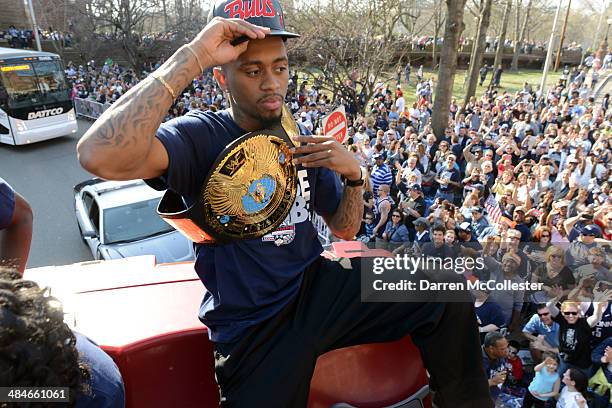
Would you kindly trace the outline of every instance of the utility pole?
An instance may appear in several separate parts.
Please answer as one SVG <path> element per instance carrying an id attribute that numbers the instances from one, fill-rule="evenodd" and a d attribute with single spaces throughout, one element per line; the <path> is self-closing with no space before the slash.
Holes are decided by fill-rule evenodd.
<path id="1" fill-rule="evenodd" d="M 34 0 L 27 0 L 32 21 L 33 27 L 33 34 L 35 38 L 38 51 L 42 51 L 39 32 L 34 11 L 33 3 L 31 2 Z"/>
<path id="2" fill-rule="evenodd" d="M 604 0 L 603 8 L 602 9 L 595 34 L 595 36 L 593 40 L 593 43 L 591 48 L 592 52 L 595 52 L 598 40 L 599 40 L 599 34 L 601 30 L 604 16 L 606 13 L 608 2 L 610 0 Z"/>
<path id="3" fill-rule="evenodd" d="M 562 49 L 563 44 L 565 36 L 566 28 L 570 11 L 571 5 L 572 0 L 569 0 L 569 1 L 564 21 L 561 33 L 559 45 L 554 68 L 555 73 L 559 68 Z"/>
<path id="4" fill-rule="evenodd" d="M 547 51 L 542 77 L 540 85 L 540 97 L 545 98 L 546 83 L 548 71 L 549 70 L 552 54 L 552 49 L 554 44 L 554 40 L 561 7 L 563 0 L 559 0 L 559 3 L 556 11 L 552 29 Z"/>

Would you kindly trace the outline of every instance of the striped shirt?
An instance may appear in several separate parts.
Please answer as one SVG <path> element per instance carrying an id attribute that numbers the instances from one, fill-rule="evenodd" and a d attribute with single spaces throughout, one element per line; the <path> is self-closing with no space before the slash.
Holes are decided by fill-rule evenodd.
<path id="1" fill-rule="evenodd" d="M 392 175 L 391 171 L 387 165 L 383 163 L 382 166 L 376 166 L 373 170 L 371 174 L 371 179 L 374 197 L 375 199 L 378 198 L 378 190 L 379 186 L 383 185 L 387 185 L 391 186 L 392 182 Z"/>

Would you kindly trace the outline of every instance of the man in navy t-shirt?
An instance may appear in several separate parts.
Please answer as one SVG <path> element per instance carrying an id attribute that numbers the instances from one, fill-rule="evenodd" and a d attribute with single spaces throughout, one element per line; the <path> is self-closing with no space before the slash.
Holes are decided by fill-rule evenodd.
<path id="1" fill-rule="evenodd" d="M 351 270 L 321 257 L 322 248 L 311 220 L 315 213 L 322 216 L 335 236 L 350 241 L 358 231 L 362 215 L 363 176 L 358 162 L 346 148 L 330 136 L 298 136 L 299 147 L 293 149 L 298 181 L 297 197 L 286 219 L 276 231 L 261 238 L 208 246 L 197 245 L 195 268 L 207 290 L 200 312 L 200 318 L 208 327 L 210 336 L 215 345 L 215 373 L 220 389 L 222 407 L 302 407 L 307 405 L 310 382 L 318 356 L 330 350 L 356 344 L 397 340 L 410 333 L 420 350 L 436 393 L 436 401 L 440 407 L 489 407 L 488 387 L 482 366 L 474 309 L 471 303 L 361 303 L 360 260 L 353 260 Z M 178 192 L 189 206 L 194 202 L 213 163 L 226 145 L 249 132 L 278 126 L 288 85 L 288 62 L 285 40 L 298 35 L 285 31 L 279 1 L 271 0 L 262 8 L 241 9 L 247 2 L 216 1 L 210 11 L 214 17 L 195 39 L 182 47 L 148 78 L 120 98 L 88 131 L 78 145 L 79 160 L 88 171 L 108 179 L 146 178 L 150 185 Z M 229 99 L 232 108 L 221 112 L 193 112 L 161 125 L 162 120 L 177 95 L 193 78 L 209 67 L 214 67 L 214 77 Z M 447 339 L 453 336 L 455 347 L 448 347 Z M 235 45 L 230 44 L 241 36 L 247 39 Z M 463 359 L 455 361 L 459 349 Z M 453 359 L 453 369 L 449 370 L 448 361 Z"/>
<path id="2" fill-rule="evenodd" d="M 461 179 L 459 171 L 455 168 L 456 160 L 456 155 L 447 155 L 445 164 L 438 170 L 436 180 L 439 185 L 438 189 L 436 193 L 436 197 L 440 197 L 444 200 L 446 200 L 453 205 L 455 198 L 455 192 L 457 188 L 461 186 Z"/>

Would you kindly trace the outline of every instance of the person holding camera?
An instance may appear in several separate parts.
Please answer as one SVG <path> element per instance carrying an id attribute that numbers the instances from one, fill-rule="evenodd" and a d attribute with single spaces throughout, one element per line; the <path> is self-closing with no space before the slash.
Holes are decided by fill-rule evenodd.
<path id="1" fill-rule="evenodd" d="M 501 387 L 507 378 L 506 359 L 508 355 L 508 340 L 499 332 L 493 331 L 486 334 L 484 339 L 484 343 L 482 347 L 482 357 L 486 375 L 487 375 L 490 394 L 492 400 L 496 401 L 501 391 Z"/>

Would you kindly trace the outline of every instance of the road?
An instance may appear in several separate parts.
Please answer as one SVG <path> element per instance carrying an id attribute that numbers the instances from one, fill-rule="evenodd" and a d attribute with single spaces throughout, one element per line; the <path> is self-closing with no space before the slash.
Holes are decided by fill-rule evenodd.
<path id="1" fill-rule="evenodd" d="M 75 218 L 72 192 L 74 185 L 93 176 L 80 167 L 76 157 L 76 143 L 92 122 L 79 119 L 79 131 L 73 135 L 31 145 L 19 146 L 0 145 L 0 176 L 12 185 L 15 190 L 25 197 L 33 208 L 34 216 L 34 225 L 33 240 L 27 267 L 34 267 L 50 265 L 62 265 L 92 259 L 92 255 L 81 240 Z"/>

